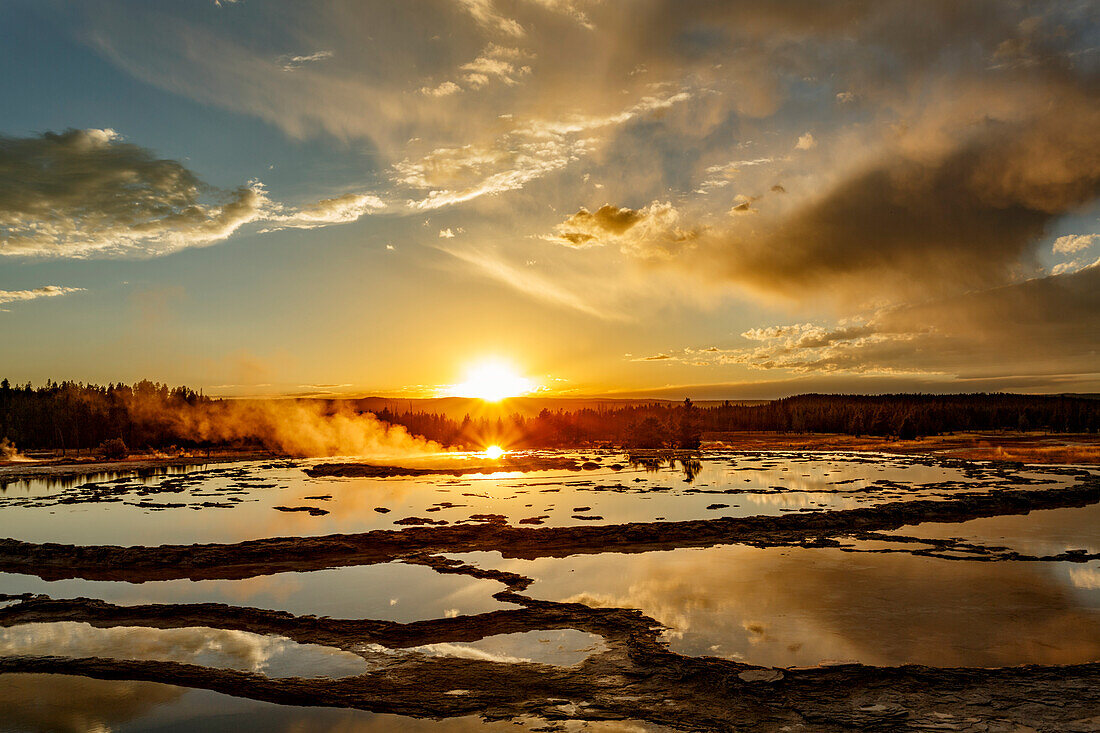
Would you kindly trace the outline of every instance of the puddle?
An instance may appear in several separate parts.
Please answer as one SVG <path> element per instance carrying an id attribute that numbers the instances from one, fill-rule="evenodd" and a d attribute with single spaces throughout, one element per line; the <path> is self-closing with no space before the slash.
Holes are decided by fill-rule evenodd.
<path id="1" fill-rule="evenodd" d="M 547 721 L 534 718 L 520 718 L 513 721 L 489 722 L 470 715 L 438 720 L 344 709 L 288 706 L 234 697 L 204 690 L 193 690 L 157 683 L 90 679 L 65 675 L 9 674 L 0 676 L 0 731 L 11 733 L 114 731 L 118 733 L 182 733 L 199 730 L 205 733 L 236 733 L 261 730 L 271 733 L 379 733 L 522 733 L 546 728 Z M 605 721 L 591 722 L 569 721 L 563 724 L 563 731 L 594 733 L 661 733 L 672 729 L 631 721 Z"/>
<path id="2" fill-rule="evenodd" d="M 0 656 L 40 656 L 85 657 L 170 661 L 224 669 L 235 669 L 262 674 L 271 678 L 294 677 L 344 677 L 362 674 L 368 670 L 368 665 L 360 656 L 338 649 L 312 644 L 302 644 L 283 637 L 255 634 L 243 631 L 198 627 L 159 629 L 143 627 L 122 627 L 98 628 L 82 622 L 26 623 L 0 630 Z"/>
<path id="3" fill-rule="evenodd" d="M 1100 563 L 961 562 L 901 554 L 859 554 L 830 549 L 723 547 L 684 549 L 633 555 L 609 554 L 528 561 L 501 559 L 498 553 L 471 553 L 454 556 L 473 564 L 516 572 L 536 579 L 526 593 L 538 599 L 640 609 L 669 628 L 664 637 L 672 650 L 683 654 L 715 656 L 766 666 L 808 666 L 830 661 L 854 661 L 869 665 L 1004 666 L 1032 663 L 1069 665 L 1100 659 Z"/>
<path id="4" fill-rule="evenodd" d="M 291 612 L 296 615 L 312 615 L 354 619 L 375 619 L 404 622 L 482 613 L 515 606 L 496 601 L 491 596 L 504 588 L 500 583 L 456 574 L 440 574 L 428 567 L 403 563 L 387 563 L 307 572 L 291 572 L 262 575 L 242 580 L 185 580 L 151 581 L 138 584 L 115 581 L 60 580 L 47 582 L 35 576 L 0 572 L 0 593 L 15 595 L 26 593 L 42 594 L 58 599 L 85 597 L 98 599 L 121 605 L 160 603 L 217 603 Z"/>
<path id="5" fill-rule="evenodd" d="M 529 662 L 568 667 L 579 663 L 591 655 L 606 651 L 607 647 L 602 638 L 595 635 L 573 630 L 553 630 L 494 635 L 471 643 L 454 643 L 432 644 L 410 648 L 404 651 L 416 652 L 432 656 L 444 656 L 512 663 Z"/>
<path id="6" fill-rule="evenodd" d="M 1100 553 L 1100 504 L 1094 504 L 1086 507 L 1036 510 L 1024 515 L 1009 515 L 977 519 L 955 524 L 926 523 L 886 533 L 933 539 L 957 538 L 969 543 L 1005 547 L 1020 553 L 1037 556 L 1054 555 L 1070 550 L 1083 550 L 1090 554 Z"/>

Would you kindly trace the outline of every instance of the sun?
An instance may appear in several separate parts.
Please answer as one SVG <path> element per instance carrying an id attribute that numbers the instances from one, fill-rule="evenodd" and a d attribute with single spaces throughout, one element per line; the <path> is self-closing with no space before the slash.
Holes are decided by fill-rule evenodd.
<path id="1" fill-rule="evenodd" d="M 506 451 L 498 445 L 491 445 L 486 448 L 484 452 L 487 457 L 493 460 L 496 460 L 502 457 Z"/>
<path id="2" fill-rule="evenodd" d="M 490 402 L 497 402 L 503 399 L 525 395 L 535 390 L 536 386 L 533 381 L 520 375 L 511 364 L 498 360 L 487 360 L 474 365 L 467 370 L 465 380 L 452 388 L 451 395 L 460 397 L 475 398 Z"/>

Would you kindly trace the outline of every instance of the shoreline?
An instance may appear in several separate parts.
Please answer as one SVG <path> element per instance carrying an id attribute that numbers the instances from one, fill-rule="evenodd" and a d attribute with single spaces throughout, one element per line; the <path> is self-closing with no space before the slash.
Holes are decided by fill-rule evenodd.
<path id="1" fill-rule="evenodd" d="M 831 451 L 887 453 L 957 458 L 967 460 L 1043 464 L 1100 465 L 1100 435 L 1076 433 L 998 433 L 994 431 L 975 431 L 907 440 L 844 434 L 753 432 L 721 433 L 707 435 L 702 450 L 789 451 Z M 68 478 L 97 473 L 114 473 L 262 460 L 279 460 L 293 457 L 286 454 L 265 450 L 221 451 L 207 456 L 197 455 L 166 457 L 145 454 L 117 460 L 94 458 L 57 458 L 38 461 L 0 461 L 0 483 L 42 478 Z M 559 450 L 597 450 L 592 446 L 582 445 Z M 630 448 L 623 447 L 614 449 L 629 452 Z M 515 448 L 516 451 L 538 449 Z"/>
<path id="2" fill-rule="evenodd" d="M 37 479 L 55 479 L 70 478 L 99 473 L 120 473 L 192 466 L 241 462 L 257 460 L 280 460 L 289 456 L 270 451 L 222 451 L 206 456 L 191 455 L 187 456 L 165 457 L 152 456 L 147 454 L 124 459 L 112 460 L 93 458 L 62 458 L 37 461 L 0 461 L 0 483 Z"/>

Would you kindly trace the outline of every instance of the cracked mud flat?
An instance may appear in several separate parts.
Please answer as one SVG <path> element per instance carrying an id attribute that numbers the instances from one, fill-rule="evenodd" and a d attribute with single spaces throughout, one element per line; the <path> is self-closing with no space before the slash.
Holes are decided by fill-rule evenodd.
<path id="1" fill-rule="evenodd" d="M 705 455 L 686 465 L 624 463 L 614 478 L 570 486 L 602 471 L 491 475 L 482 483 L 514 493 L 528 483 L 555 489 L 568 520 L 548 527 L 520 523 L 531 516 L 488 491 L 484 505 L 461 507 L 477 477 L 394 476 L 363 483 L 344 478 L 311 478 L 301 491 L 326 509 L 350 502 L 350 491 L 432 492 L 431 517 L 461 511 L 445 524 L 396 526 L 371 495 L 355 506 L 386 521 L 386 528 L 198 544 L 51 544 L 19 530 L 20 505 L 0 506 L 0 525 L 11 539 L 0 542 L 0 642 L 0 688 L 44 680 L 49 701 L 39 716 L 16 710 L 17 731 L 51 727 L 42 716 L 67 716 L 64 689 L 101 690 L 84 707 L 132 731 L 156 725 L 157 717 L 135 701 L 133 713 L 114 715 L 107 701 L 136 688 L 173 699 L 190 695 L 271 716 L 270 730 L 289 729 L 288 721 L 354 719 L 364 729 L 478 730 L 494 721 L 518 721 L 524 729 L 817 731 L 862 730 L 1100 730 L 1100 565 L 1094 523 L 1100 480 L 1089 471 L 890 457 L 753 453 Z M 242 499 L 273 492 L 282 506 L 303 506 L 275 476 L 302 466 L 273 465 L 196 479 L 198 494 L 229 486 Z M 720 516 L 705 507 L 805 492 L 809 481 L 815 495 L 854 498 L 847 506 L 810 504 L 800 511 Z M 623 522 L 600 501 L 607 494 L 637 504 L 665 500 L 658 512 L 695 499 L 690 518 Z M 330 668 L 299 658 L 280 667 L 254 663 L 269 648 L 355 656 L 366 670 Z M 63 491 L 29 492 L 34 501 L 66 497 Z M 568 454 L 561 459 L 600 458 L 603 466 L 624 457 Z M 250 640 L 236 653 L 220 639 Z M 300 705 L 334 709 L 310 718 Z M 409 603 L 424 613 L 398 614 Z M 328 519 L 291 512 L 300 521 Z M 194 724 L 199 712 L 177 713 Z"/>

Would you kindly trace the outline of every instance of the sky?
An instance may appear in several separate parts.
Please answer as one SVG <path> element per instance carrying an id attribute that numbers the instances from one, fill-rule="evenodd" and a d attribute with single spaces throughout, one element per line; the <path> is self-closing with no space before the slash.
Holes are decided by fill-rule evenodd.
<path id="1" fill-rule="evenodd" d="M 435 395 L 453 393 L 473 365 L 496 360 L 498 372 L 546 394 L 765 399 L 803 392 L 1100 392 L 1100 3 L 1016 0 L 790 0 L 774 3 L 686 0 L 322 0 L 306 3 L 289 0 L 1 0 L 0 7 L 0 374 L 17 383 L 69 380 L 104 383 L 146 378 L 221 395 Z"/>

